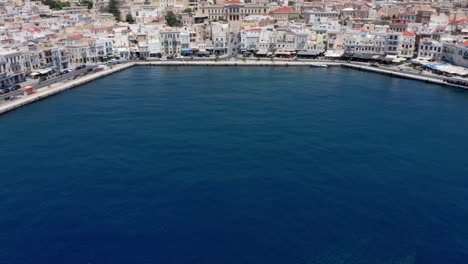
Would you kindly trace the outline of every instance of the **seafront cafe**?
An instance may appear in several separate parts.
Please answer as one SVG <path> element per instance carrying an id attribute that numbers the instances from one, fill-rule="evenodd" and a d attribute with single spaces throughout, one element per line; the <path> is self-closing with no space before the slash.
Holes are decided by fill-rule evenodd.
<path id="1" fill-rule="evenodd" d="M 52 68 L 48 68 L 46 69 L 40 69 L 35 72 L 31 73 L 30 75 L 31 77 L 36 79 L 42 77 L 48 76 L 49 74 L 53 73 L 54 70 Z"/>

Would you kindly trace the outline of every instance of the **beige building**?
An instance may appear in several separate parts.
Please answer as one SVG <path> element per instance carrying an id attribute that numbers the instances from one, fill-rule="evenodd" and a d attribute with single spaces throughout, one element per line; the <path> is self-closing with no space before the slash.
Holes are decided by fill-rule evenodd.
<path id="1" fill-rule="evenodd" d="M 199 15 L 207 15 L 210 20 L 219 19 L 223 20 L 232 21 L 238 21 L 249 15 L 267 15 L 269 11 L 268 6 L 264 5 L 249 4 L 245 4 L 239 1 L 229 1 L 224 3 L 224 5 L 208 5 L 200 6 L 199 11 Z"/>
<path id="2" fill-rule="evenodd" d="M 275 10 L 274 10 L 270 13 L 273 17 L 274 19 L 279 20 L 287 20 L 291 18 L 297 18 L 299 17 L 299 13 L 296 11 L 290 8 L 280 8 Z"/>

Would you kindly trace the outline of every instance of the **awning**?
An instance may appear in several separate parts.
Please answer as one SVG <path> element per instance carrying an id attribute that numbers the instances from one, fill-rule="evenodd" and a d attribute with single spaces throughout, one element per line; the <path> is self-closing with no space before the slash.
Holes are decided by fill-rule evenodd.
<path id="1" fill-rule="evenodd" d="M 333 53 L 333 51 L 327 51 L 327 54 L 326 52 L 325 57 L 336 57 L 334 58 L 338 57 L 340 57 L 343 55 L 341 54 Z"/>
<path id="2" fill-rule="evenodd" d="M 256 54 L 259 55 L 265 55 L 269 52 L 268 51 L 267 49 L 262 49 L 258 50 Z"/>
<path id="3" fill-rule="evenodd" d="M 373 55 L 373 54 L 360 53 L 357 53 L 353 54 L 352 58 L 363 59 L 372 59 Z"/>
<path id="4" fill-rule="evenodd" d="M 199 51 L 198 54 L 203 55 L 208 55 L 211 54 L 207 51 Z"/>
<path id="5" fill-rule="evenodd" d="M 30 74 L 32 76 L 36 76 L 41 74 L 39 73 L 35 72 Z"/>
<path id="6" fill-rule="evenodd" d="M 392 62 L 397 63 L 408 60 L 405 58 L 396 58 L 392 60 Z"/>
<path id="7" fill-rule="evenodd" d="M 40 74 L 47 74 L 52 70 L 50 69 L 40 69 L 36 71 Z"/>
<path id="8" fill-rule="evenodd" d="M 191 51 L 189 50 L 183 50 L 181 51 L 185 54 L 190 54 Z"/>
<path id="9" fill-rule="evenodd" d="M 397 55 L 386 55 L 384 58 L 385 61 L 394 61 L 392 60 L 397 59 Z"/>
<path id="10" fill-rule="evenodd" d="M 417 57 L 419 58 L 413 59 L 410 61 L 414 64 L 425 64 L 429 63 L 428 59 L 424 58 L 423 58 Z"/>
<path id="11" fill-rule="evenodd" d="M 320 52 L 316 51 L 302 50 L 298 52 L 297 55 L 304 56 L 316 56 L 320 54 Z"/>
<path id="12" fill-rule="evenodd" d="M 439 71 L 447 73 L 454 74 L 462 76 L 468 75 L 468 69 L 465 68 L 460 66 L 457 66 L 449 64 L 442 64 L 438 63 L 440 64 L 426 64 L 423 66 Z"/>

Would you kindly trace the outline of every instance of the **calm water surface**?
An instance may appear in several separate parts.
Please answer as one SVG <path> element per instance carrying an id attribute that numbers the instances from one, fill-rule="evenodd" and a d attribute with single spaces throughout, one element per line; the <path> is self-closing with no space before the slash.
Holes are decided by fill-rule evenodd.
<path id="1" fill-rule="evenodd" d="M 135 67 L 23 108 L 0 117 L 0 263 L 214 263 L 348 264 L 379 263 L 468 263 L 468 93 L 435 85 L 348 69 L 206 67 Z"/>

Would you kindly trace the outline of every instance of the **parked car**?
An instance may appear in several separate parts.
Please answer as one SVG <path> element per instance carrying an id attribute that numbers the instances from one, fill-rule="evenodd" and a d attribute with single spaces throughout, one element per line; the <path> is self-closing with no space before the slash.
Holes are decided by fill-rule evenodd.
<path id="1" fill-rule="evenodd" d="M 10 89 L 8 88 L 4 88 L 0 90 L 0 94 L 6 94 L 10 92 Z"/>
<path id="2" fill-rule="evenodd" d="M 92 67 L 91 69 L 90 67 L 87 71 L 88 73 L 93 71 Z"/>
<path id="3" fill-rule="evenodd" d="M 45 77 L 41 77 L 39 81 L 42 82 L 47 80 L 47 78 Z"/>
<path id="4" fill-rule="evenodd" d="M 379 64 L 377 63 L 371 63 L 370 66 L 377 67 L 379 67 Z"/>
<path id="5" fill-rule="evenodd" d="M 13 91 L 20 89 L 22 87 L 19 85 L 14 85 L 10 88 L 12 92 Z"/>
<path id="6" fill-rule="evenodd" d="M 83 69 L 86 68 L 86 65 L 84 64 L 80 66 L 82 70 Z"/>
<path id="7" fill-rule="evenodd" d="M 76 70 L 80 70 L 81 68 L 81 66 L 79 66 L 74 69 Z"/>
<path id="8" fill-rule="evenodd" d="M 68 70 L 65 70 L 61 73 L 66 74 L 67 74 L 71 71 Z"/>

